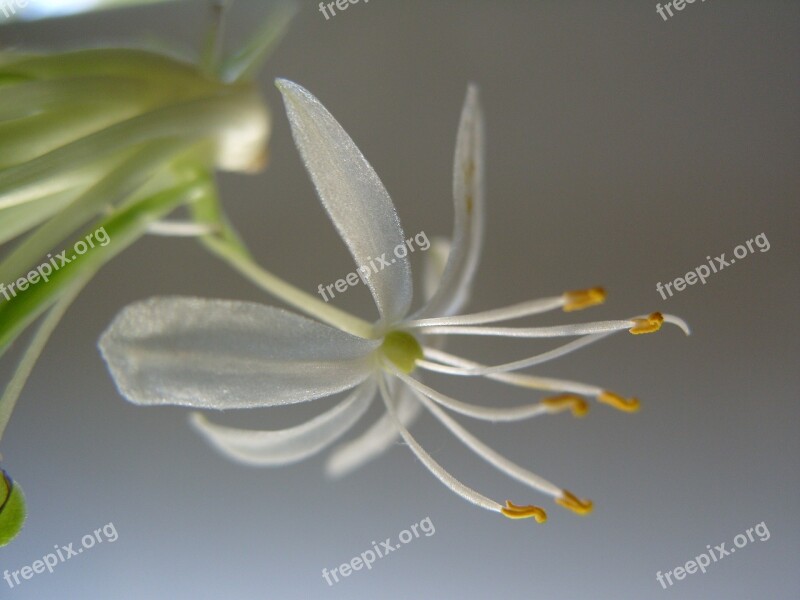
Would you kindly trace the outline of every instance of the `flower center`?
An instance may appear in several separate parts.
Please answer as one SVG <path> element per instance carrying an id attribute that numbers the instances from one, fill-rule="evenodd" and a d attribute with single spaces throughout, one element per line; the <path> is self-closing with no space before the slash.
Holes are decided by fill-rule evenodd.
<path id="1" fill-rule="evenodd" d="M 407 374 L 414 370 L 416 361 L 423 358 L 423 351 L 419 343 L 414 336 L 406 332 L 398 331 L 390 331 L 385 337 L 380 349 L 383 355 L 394 365 L 403 372 Z"/>

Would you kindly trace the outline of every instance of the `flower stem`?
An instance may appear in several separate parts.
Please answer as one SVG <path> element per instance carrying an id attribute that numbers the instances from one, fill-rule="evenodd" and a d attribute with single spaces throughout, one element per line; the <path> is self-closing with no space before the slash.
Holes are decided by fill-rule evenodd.
<path id="1" fill-rule="evenodd" d="M 322 301 L 264 269 L 254 260 L 236 232 L 222 213 L 214 188 L 209 185 L 201 199 L 192 205 L 195 218 L 200 222 L 213 223 L 221 228 L 217 234 L 204 236 L 200 239 L 208 250 L 223 260 L 260 288 L 297 309 L 321 321 L 334 326 L 353 335 L 369 339 L 374 337 L 374 328 L 370 323 Z"/>

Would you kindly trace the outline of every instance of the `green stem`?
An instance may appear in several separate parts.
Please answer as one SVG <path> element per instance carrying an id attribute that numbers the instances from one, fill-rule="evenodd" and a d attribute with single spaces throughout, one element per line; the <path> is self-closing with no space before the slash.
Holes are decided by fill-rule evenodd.
<path id="1" fill-rule="evenodd" d="M 19 292 L 9 300 L 0 299 L 0 356 L 4 353 L 15 338 L 67 291 L 75 280 L 86 275 L 91 277 L 104 265 L 142 236 L 150 223 L 162 218 L 180 205 L 194 200 L 200 190 L 198 179 L 192 179 L 167 190 L 162 191 L 120 210 L 103 221 L 96 224 L 94 231 L 104 228 L 111 241 L 105 246 L 96 246 L 84 255 L 54 271 L 47 282 L 41 281 Z"/>
<path id="2" fill-rule="evenodd" d="M 337 308 L 294 286 L 261 267 L 253 258 L 222 212 L 213 187 L 208 185 L 201 199 L 191 206 L 197 221 L 208 223 L 213 223 L 222 229 L 216 234 L 204 236 L 200 240 L 208 250 L 223 260 L 256 285 L 282 301 L 315 318 L 354 335 L 365 338 L 373 338 L 375 334 L 372 324 Z"/>

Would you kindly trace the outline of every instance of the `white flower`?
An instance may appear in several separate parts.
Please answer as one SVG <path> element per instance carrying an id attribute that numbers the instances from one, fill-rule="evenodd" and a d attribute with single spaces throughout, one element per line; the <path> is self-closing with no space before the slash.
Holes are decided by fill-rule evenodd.
<path id="1" fill-rule="evenodd" d="M 319 320 L 312 320 L 281 309 L 251 303 L 187 298 L 156 298 L 126 307 L 103 335 L 99 345 L 121 394 L 134 403 L 145 405 L 177 404 L 202 409 L 252 408 L 303 402 L 350 390 L 350 394 L 334 408 L 296 427 L 275 431 L 240 430 L 214 424 L 196 413 L 191 422 L 218 450 L 239 461 L 255 465 L 284 465 L 306 458 L 337 440 L 363 415 L 376 395 L 381 397 L 387 412 L 364 435 L 335 449 L 326 466 L 330 475 L 343 475 L 386 450 L 400 435 L 418 458 L 447 487 L 470 502 L 513 518 L 533 517 L 540 522 L 546 518 L 543 509 L 533 506 L 503 505 L 465 486 L 433 459 L 409 433 L 408 427 L 423 406 L 460 440 L 495 467 L 580 514 L 588 513 L 592 505 L 494 452 L 450 416 L 449 412 L 487 421 L 514 421 L 569 409 L 579 416 L 587 411 L 586 396 L 625 410 L 635 410 L 639 404 L 595 386 L 516 373 L 521 369 L 545 362 L 622 330 L 647 334 L 669 321 L 689 332 L 680 318 L 657 314 L 629 319 L 544 328 L 502 328 L 493 324 L 558 309 L 576 310 L 604 301 L 605 293 L 598 287 L 474 314 L 456 315 L 468 298 L 481 251 L 484 210 L 483 177 L 483 126 L 476 87 L 469 87 L 457 138 L 454 179 L 455 223 L 452 249 L 440 241 L 431 250 L 426 281 L 427 300 L 423 308 L 409 316 L 412 299 L 411 269 L 405 256 L 367 279 L 381 317 L 372 325 L 320 302 L 267 273 L 254 274 L 251 267 L 237 266 L 273 293 Z M 358 266 L 405 242 L 394 204 L 376 174 L 344 130 L 315 97 L 293 82 L 278 80 L 295 139 L 324 206 Z M 418 373 L 422 370 L 490 378 L 503 383 L 557 393 L 534 404 L 509 408 L 473 405 L 451 398 L 421 383 Z M 572 336 L 577 339 L 544 353 L 506 364 L 487 366 L 443 352 L 440 341 L 447 335 L 486 335 L 534 338 Z"/>

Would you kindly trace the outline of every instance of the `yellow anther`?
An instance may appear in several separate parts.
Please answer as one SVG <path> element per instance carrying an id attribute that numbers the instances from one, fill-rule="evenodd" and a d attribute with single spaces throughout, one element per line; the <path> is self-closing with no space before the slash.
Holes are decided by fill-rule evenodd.
<path id="1" fill-rule="evenodd" d="M 633 334 L 643 334 L 656 332 L 660 329 L 664 321 L 663 315 L 659 312 L 655 312 L 644 318 L 633 319 L 634 326 L 628 331 Z"/>
<path id="2" fill-rule="evenodd" d="M 501 508 L 502 514 L 509 518 L 513 519 L 534 518 L 537 523 L 544 523 L 548 518 L 544 509 L 532 505 L 522 506 L 513 504 L 510 500 L 506 500 L 506 507 Z"/>
<path id="3" fill-rule="evenodd" d="M 586 499 L 580 499 L 567 490 L 562 490 L 562 497 L 554 499 L 556 503 L 580 515 L 587 515 L 592 511 L 593 505 L 591 501 Z"/>
<path id="4" fill-rule="evenodd" d="M 606 293 L 603 287 L 594 287 L 589 289 L 569 291 L 564 293 L 565 304 L 563 308 L 565 312 L 580 310 L 603 303 L 606 298 Z"/>
<path id="5" fill-rule="evenodd" d="M 542 400 L 542 403 L 546 405 L 550 413 L 555 413 L 570 409 L 574 417 L 581 417 L 587 414 L 589 406 L 585 399 L 579 396 L 572 394 L 564 394 L 556 396 L 549 397 Z"/>
<path id="6" fill-rule="evenodd" d="M 634 398 L 625 398 L 613 392 L 607 391 L 603 391 L 598 397 L 598 401 L 607 404 L 612 407 L 625 412 L 637 412 L 640 408 L 640 404 L 638 399 Z"/>

